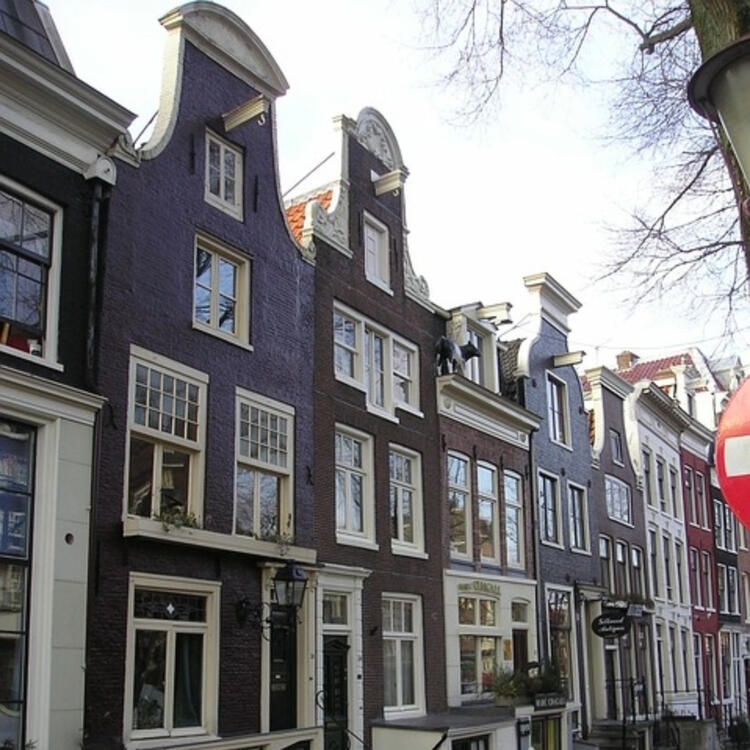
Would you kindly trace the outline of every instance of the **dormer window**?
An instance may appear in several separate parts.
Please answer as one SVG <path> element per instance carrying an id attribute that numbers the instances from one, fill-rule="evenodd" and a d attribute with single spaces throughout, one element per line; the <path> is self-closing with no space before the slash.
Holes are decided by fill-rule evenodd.
<path id="1" fill-rule="evenodd" d="M 243 159 L 241 151 L 211 132 L 207 131 L 206 140 L 205 201 L 240 220 L 244 217 L 242 213 Z"/>
<path id="2" fill-rule="evenodd" d="M 484 358 L 485 350 L 484 346 L 485 340 L 483 336 L 471 328 L 467 328 L 467 343 L 473 344 L 482 354 L 478 357 L 474 357 L 468 360 L 464 366 L 464 375 L 470 380 L 480 385 L 485 385 L 484 368 Z"/>
<path id="3" fill-rule="evenodd" d="M 364 233 L 365 273 L 367 280 L 386 291 L 391 292 L 390 283 L 388 241 L 388 232 L 387 227 L 365 212 L 364 219 Z"/>

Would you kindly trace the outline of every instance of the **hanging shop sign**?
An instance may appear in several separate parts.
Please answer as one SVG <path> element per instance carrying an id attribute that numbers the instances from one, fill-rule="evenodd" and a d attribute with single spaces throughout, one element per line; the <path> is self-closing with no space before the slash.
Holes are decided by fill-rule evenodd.
<path id="1" fill-rule="evenodd" d="M 595 618 L 592 623 L 592 630 L 598 636 L 604 638 L 620 638 L 629 632 L 631 621 L 627 614 L 627 610 L 623 608 L 619 609 L 604 610 L 601 615 Z"/>

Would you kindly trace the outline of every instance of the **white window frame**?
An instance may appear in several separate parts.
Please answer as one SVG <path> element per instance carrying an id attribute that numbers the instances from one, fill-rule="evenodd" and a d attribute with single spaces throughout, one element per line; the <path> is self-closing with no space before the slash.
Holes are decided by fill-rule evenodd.
<path id="1" fill-rule="evenodd" d="M 505 504 L 505 531 L 504 529 L 505 542 L 506 562 L 509 568 L 524 569 L 526 564 L 525 559 L 525 520 L 523 496 L 523 479 L 521 475 L 506 469 L 503 473 L 503 497 Z M 511 559 L 508 553 L 508 525 L 509 509 L 513 509 L 517 516 L 517 535 L 518 555 L 518 559 Z M 517 499 L 513 501 L 509 500 L 508 496 L 506 483 L 508 479 L 516 482 L 518 490 L 517 495 Z"/>
<path id="2" fill-rule="evenodd" d="M 395 444 L 389 444 L 389 502 L 392 502 L 391 495 L 395 489 L 397 496 L 399 533 L 394 538 L 391 526 L 391 550 L 393 554 L 426 558 L 424 551 L 423 499 L 422 466 L 421 454 L 404 446 Z M 403 539 L 403 525 L 401 510 L 402 494 L 404 490 L 410 490 L 412 494 L 412 509 L 413 541 L 407 541 Z M 394 479 L 390 474 L 390 454 L 396 454 L 411 461 L 411 484 Z"/>
<path id="3" fill-rule="evenodd" d="M 697 498 L 697 502 L 700 506 L 700 511 L 702 515 L 702 527 L 705 529 L 710 529 L 710 519 L 707 501 L 708 495 L 705 478 L 705 476 L 702 472 L 695 471 L 695 485 Z"/>
<path id="4" fill-rule="evenodd" d="M 209 376 L 205 373 L 132 344 L 130 350 L 128 417 L 128 435 L 125 462 L 125 478 L 123 492 L 123 508 L 124 518 L 128 515 L 138 515 L 129 512 L 129 484 L 131 441 L 135 438 L 152 444 L 154 448 L 152 483 L 151 517 L 158 517 L 161 511 L 160 506 L 162 455 L 164 449 L 178 449 L 190 454 L 188 502 L 186 512 L 194 514 L 197 524 L 201 525 L 203 505 L 207 419 L 207 396 Z M 197 435 L 195 441 L 173 435 L 135 422 L 134 415 L 136 404 L 136 369 L 139 364 L 151 370 L 158 370 L 163 374 L 186 382 L 198 388 Z"/>
<path id="5" fill-rule="evenodd" d="M 221 583 L 217 581 L 166 576 L 143 573 L 130 573 L 129 582 L 126 651 L 126 668 L 124 692 L 123 736 L 129 748 L 154 747 L 154 740 L 161 739 L 196 737 L 215 738 L 218 728 L 218 709 L 220 606 Z M 140 622 L 144 630 L 160 630 L 203 633 L 202 706 L 202 727 L 137 730 L 132 729 L 133 713 L 132 709 L 134 681 L 135 635 Z M 148 589 L 180 594 L 185 594 L 206 597 L 206 622 L 197 624 L 191 622 L 150 619 L 137 620 L 133 614 L 136 589 Z M 167 654 L 167 672 L 173 665 L 173 650 Z M 165 716 L 171 703 L 165 695 Z M 167 684 L 170 684 L 170 676 L 166 672 Z"/>
<path id="6" fill-rule="evenodd" d="M 365 276 L 368 281 L 382 290 L 392 295 L 390 280 L 390 238 L 388 227 L 364 210 L 363 215 L 363 248 L 365 272 Z M 375 247 L 371 248 L 368 243 L 375 242 Z"/>
<path id="7" fill-rule="evenodd" d="M 611 453 L 613 462 L 620 466 L 624 466 L 624 459 L 622 439 L 620 432 L 610 427 L 609 432 Z"/>
<path id="8" fill-rule="evenodd" d="M 685 466 L 684 471 L 684 482 L 688 496 L 690 512 L 690 524 L 696 526 L 700 525 L 698 516 L 699 510 L 698 506 L 695 479 L 695 473 L 691 466 Z"/>
<path id="9" fill-rule="evenodd" d="M 568 505 L 570 544 L 571 550 L 578 553 L 590 554 L 590 539 L 589 524 L 588 501 L 588 493 L 584 486 L 572 482 L 568 482 Z M 575 493 L 580 493 L 581 501 L 580 514 L 581 512 L 580 525 L 580 530 L 583 538 L 582 545 L 574 544 L 574 526 L 577 519 L 573 511 L 574 503 L 573 497 Z"/>
<path id="10" fill-rule="evenodd" d="M 694 596 L 693 606 L 699 609 L 703 609 L 703 600 L 700 551 L 695 547 L 689 547 L 689 561 L 690 573 L 692 596 Z"/>
<path id="11" fill-rule="evenodd" d="M 471 560 L 473 553 L 472 495 L 472 462 L 468 456 L 454 451 L 449 451 L 446 460 L 449 524 L 449 542 L 451 558 L 466 560 Z M 453 492 L 459 492 L 465 495 L 464 519 L 465 529 L 465 544 L 466 550 L 462 552 L 454 548 L 453 539 L 451 531 L 450 514 L 451 497 Z M 466 485 L 461 485 L 451 482 L 450 463 L 451 459 L 461 461 L 466 464 Z"/>
<path id="12" fill-rule="evenodd" d="M 727 599 L 728 601 L 726 565 L 719 563 L 717 565 L 717 591 L 718 609 L 721 614 L 728 614 Z"/>
<path id="13" fill-rule="evenodd" d="M 0 353 L 7 354 L 60 371 L 64 370 L 63 364 L 58 361 L 58 333 L 61 298 L 60 286 L 63 250 L 62 238 L 63 234 L 64 213 L 62 208 L 17 182 L 0 174 L 0 188 L 10 193 L 14 193 L 21 199 L 35 205 L 51 214 L 50 261 L 47 272 L 45 305 L 44 332 L 40 353 L 26 352 L 6 344 L 0 344 Z"/>
<path id="14" fill-rule="evenodd" d="M 336 539 L 338 544 L 361 547 L 377 550 L 379 546 L 376 542 L 375 516 L 374 469 L 374 441 L 372 435 L 343 424 L 337 423 L 335 427 L 333 456 L 335 469 L 335 475 L 340 470 L 346 472 L 348 477 L 352 471 L 352 467 L 343 465 L 339 467 L 336 463 L 335 448 L 335 440 L 337 435 L 341 435 L 360 443 L 361 447 L 362 465 L 357 472 L 363 477 L 362 484 L 362 532 L 349 528 L 348 521 L 346 528 L 340 528 L 336 520 Z M 334 476 L 334 517 L 336 517 L 336 505 L 337 501 L 335 486 L 336 480 Z M 347 506 L 347 519 L 350 511 Z"/>
<path id="15" fill-rule="evenodd" d="M 386 601 L 408 603 L 412 605 L 412 631 L 387 631 L 383 622 L 383 628 L 382 641 L 391 640 L 397 642 L 397 684 L 400 684 L 401 676 L 400 662 L 398 656 L 400 652 L 400 643 L 407 641 L 413 643 L 414 671 L 414 703 L 408 704 L 399 703 L 391 706 L 384 706 L 383 712 L 385 720 L 400 717 L 422 716 L 425 712 L 424 642 L 421 597 L 397 592 L 383 592 L 382 597 L 383 605 Z M 385 666 L 384 668 L 384 684 L 385 682 Z"/>
<path id="16" fill-rule="evenodd" d="M 701 578 L 704 585 L 704 601 L 706 610 L 711 611 L 716 611 L 716 601 L 715 603 L 712 581 L 712 560 L 709 552 L 705 551 L 701 551 Z"/>
<path id="17" fill-rule="evenodd" d="M 502 660 L 501 648 L 502 644 L 500 624 L 499 604 L 498 600 L 489 596 L 476 595 L 465 592 L 459 592 L 457 599 L 457 605 L 458 619 L 457 623 L 458 651 L 461 655 L 461 637 L 470 637 L 474 639 L 475 672 L 479 680 L 475 684 L 475 690 L 460 693 L 462 699 L 473 699 L 489 692 L 481 689 L 482 685 L 480 684 L 483 671 L 481 663 L 481 640 L 486 638 L 494 641 L 495 649 L 495 663 L 493 671 L 499 666 Z M 461 599 L 473 600 L 474 604 L 474 622 L 465 624 L 460 621 Z M 492 604 L 494 622 L 490 624 L 481 624 L 482 601 Z M 459 666 L 459 686 L 462 686 L 460 671 Z"/>
<path id="18" fill-rule="evenodd" d="M 236 407 L 235 430 L 235 459 L 233 533 L 240 536 L 250 536 L 263 539 L 259 525 L 260 515 L 260 503 L 259 490 L 256 484 L 253 503 L 253 533 L 243 533 L 237 530 L 238 516 L 238 476 L 241 467 L 277 477 L 279 481 L 279 493 L 278 528 L 276 534 L 279 539 L 293 541 L 294 525 L 294 478 L 295 456 L 294 452 L 295 440 L 295 410 L 292 406 L 244 389 L 237 386 L 235 394 Z M 243 441 L 251 439 L 242 437 L 242 407 L 253 408 L 287 421 L 285 464 L 248 455 L 244 455 L 242 449 Z M 252 428 L 248 424 L 248 432 Z"/>
<path id="19" fill-rule="evenodd" d="M 539 505 L 539 516 L 540 520 L 539 527 L 540 540 L 542 544 L 559 548 L 563 547 L 560 488 L 560 481 L 559 477 L 551 473 L 544 471 L 538 471 L 538 496 L 537 501 Z M 543 493 L 542 494 L 543 478 L 549 480 L 552 484 L 554 495 L 552 499 L 552 507 L 555 517 L 555 538 L 547 538 L 547 526 L 546 515 L 547 505 L 542 503 Z"/>
<path id="20" fill-rule="evenodd" d="M 202 232 L 197 232 L 194 247 L 193 298 L 193 327 L 234 344 L 250 349 L 250 315 L 251 263 L 250 257 L 230 247 L 226 244 Z M 219 325 L 219 263 L 222 259 L 236 267 L 235 313 L 235 331 L 225 331 Z M 211 255 L 211 277 L 209 322 L 198 320 L 196 316 L 196 292 L 198 287 L 197 268 L 199 249 Z"/>
<path id="21" fill-rule="evenodd" d="M 570 417 L 568 389 L 566 381 L 547 371 L 545 377 L 545 385 L 547 408 L 548 433 L 551 441 L 566 448 L 570 448 Z"/>
<path id="22" fill-rule="evenodd" d="M 482 552 L 482 545 L 480 539 L 479 550 L 482 561 L 499 564 L 501 559 L 499 525 L 500 525 L 499 486 L 499 469 L 494 465 L 485 461 L 476 461 L 477 483 L 477 518 L 478 522 L 481 520 L 480 515 L 481 507 L 483 502 L 491 505 L 492 511 L 492 542 L 494 550 L 494 555 L 490 556 L 485 556 Z M 480 468 L 491 473 L 493 486 L 490 494 L 482 493 L 479 480 L 479 474 Z"/>
<path id="23" fill-rule="evenodd" d="M 422 418 L 423 414 L 420 409 L 420 372 L 419 349 L 414 343 L 342 304 L 334 302 L 332 315 L 333 371 L 336 379 L 365 393 L 365 404 L 368 411 L 388 420 L 397 422 L 396 409 L 404 410 Z M 371 343 L 375 335 L 383 339 L 382 378 L 383 404 L 378 404 L 372 398 L 373 389 L 372 376 L 373 372 L 367 363 L 372 357 Z M 409 402 L 404 401 L 400 396 L 400 390 L 396 385 L 397 377 L 405 378 L 404 373 L 395 371 L 394 346 L 398 346 L 408 354 Z M 355 338 L 354 348 L 342 341 L 337 341 L 334 322 L 337 315 L 342 317 L 354 324 Z M 353 374 L 337 369 L 336 352 L 337 347 L 349 353 L 353 362 Z"/>
<path id="24" fill-rule="evenodd" d="M 632 492 L 630 486 L 618 478 L 605 474 L 605 502 L 607 513 L 609 519 L 629 527 L 633 528 L 633 511 Z"/>
<path id="25" fill-rule="evenodd" d="M 244 159 L 242 150 L 237 146 L 224 139 L 212 131 L 207 129 L 205 136 L 205 161 L 204 184 L 204 197 L 206 202 L 239 220 L 243 222 L 244 168 Z M 210 189 L 210 145 L 212 141 L 220 147 L 220 195 L 213 194 Z M 226 152 L 232 153 L 235 158 L 235 195 L 232 201 L 227 200 L 224 194 L 224 168 Z"/>

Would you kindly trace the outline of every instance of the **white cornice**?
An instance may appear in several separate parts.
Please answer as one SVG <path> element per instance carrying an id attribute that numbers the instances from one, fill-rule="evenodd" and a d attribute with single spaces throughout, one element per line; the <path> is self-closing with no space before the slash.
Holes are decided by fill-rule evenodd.
<path id="1" fill-rule="evenodd" d="M 627 398 L 633 391 L 633 386 L 605 366 L 585 370 L 585 375 L 592 388 L 604 387 L 623 399 Z"/>
<path id="2" fill-rule="evenodd" d="M 452 374 L 438 377 L 436 381 L 437 406 L 439 414 L 527 450 L 529 449 L 529 434 L 540 427 L 542 419 L 513 402 L 486 389 L 459 375 Z"/>
<path id="3" fill-rule="evenodd" d="M 0 130 L 71 169 L 83 173 L 103 155 L 116 155 L 126 159 L 132 159 L 121 143 L 129 141 L 128 127 L 135 115 L 66 71 L 29 50 L 7 35 L 0 34 Z"/>
<path id="4" fill-rule="evenodd" d="M 570 328 L 568 322 L 568 316 L 580 309 L 581 303 L 548 273 L 543 272 L 524 277 L 523 281 L 528 290 L 537 299 L 537 309 L 540 315 L 550 323 L 565 333 L 570 333 Z"/>
<path id="5" fill-rule="evenodd" d="M 92 393 L 2 365 L 0 365 L 0 403 L 3 407 L 28 416 L 27 418 L 47 419 L 51 417 L 67 419 L 89 425 L 93 424 L 96 413 L 106 401 L 103 397 Z"/>

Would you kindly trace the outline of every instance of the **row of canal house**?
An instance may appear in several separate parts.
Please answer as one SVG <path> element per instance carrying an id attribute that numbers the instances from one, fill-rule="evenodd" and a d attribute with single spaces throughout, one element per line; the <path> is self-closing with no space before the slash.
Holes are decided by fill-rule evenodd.
<path id="1" fill-rule="evenodd" d="M 472 303 L 448 311 L 431 302 L 426 281 L 414 273 L 407 245 L 404 192 L 408 171 L 390 124 L 374 108 L 334 119 L 338 179 L 284 206 L 280 200 L 274 130 L 275 102 L 289 87 L 272 54 L 240 18 L 212 2 L 189 3 L 160 18 L 167 42 L 159 113 L 149 142 L 135 150 L 127 130 L 133 115 L 77 79 L 45 6 L 28 0 L 0 6 L 0 582 L 0 745 L 11 748 L 214 748 L 417 748 L 566 750 L 583 741 L 604 747 L 624 722 L 628 744 L 646 748 L 670 743 L 656 727 L 664 711 L 721 721 L 747 713 L 747 540 L 711 479 L 712 420 L 736 382 L 723 381 L 696 352 L 643 374 L 634 358 L 579 374 L 567 338 L 578 301 L 547 273 L 525 277 L 536 333 L 523 340 L 502 340 L 511 305 Z M 490 689 L 496 668 L 531 669 L 534 663 L 554 663 L 562 678 L 559 690 L 519 707 L 495 707 Z M 435 343 L 445 335 L 482 353 L 460 369 L 435 367 Z M 599 614 L 627 609 L 631 625 L 621 639 L 600 639 L 591 628 Z M 742 375 L 737 362 L 720 374 Z"/>

